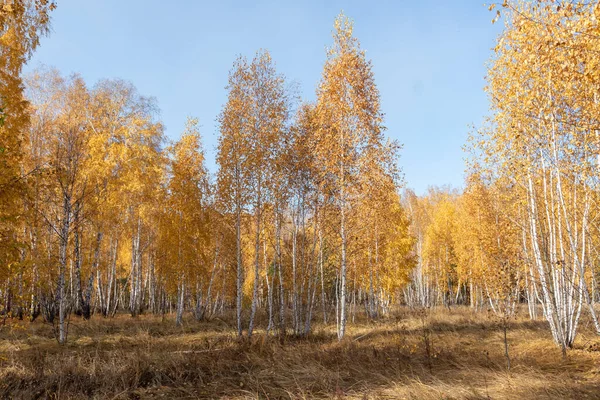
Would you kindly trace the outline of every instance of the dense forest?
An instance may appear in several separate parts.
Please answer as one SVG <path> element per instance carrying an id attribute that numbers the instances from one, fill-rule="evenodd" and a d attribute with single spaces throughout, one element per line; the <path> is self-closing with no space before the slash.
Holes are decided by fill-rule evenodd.
<path id="1" fill-rule="evenodd" d="M 218 118 L 217 171 L 208 171 L 199 120 L 190 116 L 178 141 L 167 140 L 154 98 L 140 94 L 132 83 L 112 78 L 90 84 L 77 74 L 66 76 L 52 67 L 40 67 L 28 75 L 21 71 L 49 28 L 55 4 L 52 0 L 3 1 L 0 12 L 0 310 L 3 321 L 45 321 L 60 345 L 70 342 L 70 323 L 104 317 L 159 315 L 176 327 L 193 318 L 204 323 L 229 318 L 236 336 L 248 339 L 258 333 L 264 336 L 310 338 L 314 324 L 333 327 L 340 342 L 356 320 L 383 321 L 402 307 L 420 310 L 468 308 L 493 314 L 503 330 L 505 358 L 511 368 L 507 330 L 519 313 L 532 321 L 545 320 L 545 330 L 565 357 L 574 344 L 583 319 L 600 335 L 598 316 L 600 248 L 599 214 L 600 188 L 600 9 L 594 2 L 549 0 L 509 1 L 489 6 L 490 15 L 505 26 L 491 54 L 486 78 L 490 110 L 484 125 L 474 127 L 465 146 L 466 171 L 463 189 L 433 187 L 423 195 L 415 194 L 404 180 L 399 158 L 402 145 L 388 138 L 372 64 L 353 32 L 353 21 L 343 14 L 336 17 L 314 103 L 302 100 L 266 50 L 258 50 L 253 58 L 237 57 L 228 73 L 227 99 Z"/>
<path id="2" fill-rule="evenodd" d="M 398 294 L 414 261 L 408 216 L 399 201 L 400 172 L 396 164 L 398 145 L 385 138 L 379 96 L 370 65 L 352 34 L 352 23 L 342 15 L 335 22 L 334 43 L 328 56 L 316 104 L 302 103 L 295 99 L 266 50 L 260 50 L 252 60 L 237 58 L 229 74 L 228 99 L 219 117 L 220 131 L 216 177 L 207 172 L 197 119 L 191 118 L 177 143 L 167 143 L 152 100 L 139 94 L 131 83 L 106 79 L 89 88 L 79 75 L 65 77 L 52 68 L 40 68 L 17 84 L 17 104 L 28 105 L 22 121 L 12 121 L 12 103 L 6 101 L 4 131 L 8 138 L 15 137 L 15 146 L 7 147 L 3 183 L 9 189 L 3 217 L 2 265 L 3 269 L 2 303 L 4 315 L 55 320 L 60 343 L 67 339 L 66 321 L 71 313 L 88 318 L 95 312 L 109 317 L 124 310 L 132 314 L 175 312 L 178 325 L 187 310 L 201 320 L 230 308 L 236 308 L 238 334 L 252 336 L 257 308 L 268 308 L 268 331 L 292 329 L 295 334 L 309 334 L 311 319 L 327 318 L 333 307 L 341 339 L 349 314 L 363 307 L 374 317 L 399 299 Z M 27 17 L 35 10 L 32 4 L 21 12 L 6 18 L 31 23 Z M 286 321 L 286 310 L 291 308 L 290 321 Z"/>

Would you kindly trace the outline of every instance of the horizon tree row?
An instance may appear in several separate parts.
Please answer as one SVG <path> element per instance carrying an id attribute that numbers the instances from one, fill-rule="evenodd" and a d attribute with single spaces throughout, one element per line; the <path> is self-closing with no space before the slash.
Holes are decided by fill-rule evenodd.
<path id="1" fill-rule="evenodd" d="M 494 55 L 490 62 L 487 77 L 491 114 L 485 126 L 472 134 L 466 147 L 469 155 L 466 188 L 462 194 L 436 190 L 420 198 L 409 192 L 405 199 L 416 241 L 417 266 L 405 291 L 405 298 L 409 303 L 423 306 L 461 304 L 469 304 L 473 307 L 488 306 L 500 315 L 512 315 L 518 302 L 527 303 L 530 317 L 535 319 L 540 308 L 555 341 L 565 353 L 575 341 L 583 309 L 587 311 L 596 332 L 600 335 L 600 326 L 594 305 L 599 300 L 598 283 L 599 248 L 598 207 L 600 196 L 600 105 L 600 41 L 599 8 L 590 2 L 545 0 L 527 1 L 504 1 L 495 15 L 504 17 L 505 27 L 497 42 Z"/>

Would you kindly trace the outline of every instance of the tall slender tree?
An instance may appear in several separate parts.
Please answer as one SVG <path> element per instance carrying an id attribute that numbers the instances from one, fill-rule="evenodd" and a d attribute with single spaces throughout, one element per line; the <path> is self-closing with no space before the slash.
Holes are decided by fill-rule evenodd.
<path id="1" fill-rule="evenodd" d="M 339 215 L 338 232 L 340 241 L 339 300 L 339 321 L 338 336 L 341 340 L 345 334 L 346 320 L 348 252 L 348 241 L 349 233 L 348 216 L 361 194 L 359 180 L 361 173 L 365 172 L 363 161 L 367 153 L 367 148 L 381 146 L 383 138 L 383 115 L 380 109 L 379 93 L 374 81 L 372 67 L 358 41 L 353 35 L 353 22 L 341 13 L 335 20 L 333 36 L 334 42 L 333 47 L 328 50 L 322 78 L 317 91 L 317 114 L 318 124 L 315 151 L 325 184 L 325 188 L 332 197 Z"/>

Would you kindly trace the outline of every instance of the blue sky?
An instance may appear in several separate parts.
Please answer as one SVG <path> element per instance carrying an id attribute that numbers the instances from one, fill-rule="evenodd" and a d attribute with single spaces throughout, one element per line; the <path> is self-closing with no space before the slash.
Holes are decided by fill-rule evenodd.
<path id="1" fill-rule="evenodd" d="M 342 10 L 355 21 L 355 33 L 372 62 L 386 118 L 387 134 L 404 144 L 400 162 L 408 185 L 421 195 L 431 185 L 462 186 L 464 175 L 462 147 L 471 124 L 480 125 L 489 108 L 484 91 L 485 64 L 490 57 L 501 24 L 491 25 L 492 14 L 477 0 L 361 1 L 313 0 L 309 1 L 212 1 L 104 0 L 100 1 L 58 0 L 58 7 L 53 16 L 51 36 L 44 38 L 27 69 L 43 64 L 56 67 L 64 73 L 79 72 L 90 85 L 103 78 L 121 78 L 131 81 L 143 95 L 156 97 L 167 134 L 172 139 L 178 139 L 188 115 L 199 117 L 210 170 L 215 171 L 214 154 L 217 138 L 216 118 L 226 99 L 227 75 L 237 54 L 251 57 L 260 48 L 268 49 L 281 72 L 290 80 L 299 83 L 303 98 L 313 100 L 325 58 L 325 48 L 332 43 L 331 34 L 334 18 Z"/>

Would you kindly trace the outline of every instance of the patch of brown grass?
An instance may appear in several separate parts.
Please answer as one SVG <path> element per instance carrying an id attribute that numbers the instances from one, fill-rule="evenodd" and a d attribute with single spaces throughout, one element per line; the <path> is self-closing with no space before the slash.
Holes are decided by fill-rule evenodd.
<path id="1" fill-rule="evenodd" d="M 559 350 L 553 343 L 545 322 L 519 318 L 511 322 L 509 333 L 512 368 L 507 372 L 500 324 L 492 316 L 460 307 L 422 312 L 402 309 L 389 318 L 375 322 L 357 319 L 358 323 L 349 327 L 347 338 L 338 343 L 332 327 L 316 325 L 314 334 L 307 339 L 289 338 L 283 344 L 259 330 L 251 342 L 237 340 L 228 318 L 201 323 L 188 319 L 182 328 L 175 327 L 173 321 L 151 316 L 132 318 L 122 314 L 111 320 L 96 316 L 90 321 L 72 320 L 68 345 L 61 346 L 56 343 L 51 326 L 38 322 L 8 321 L 0 330 L 0 398 L 100 398 L 125 399 L 148 398 L 269 398 L 347 398 L 368 399 L 391 398 L 420 399 L 514 399 L 600 398 L 600 340 L 585 324 L 573 349 L 564 360 Z"/>

